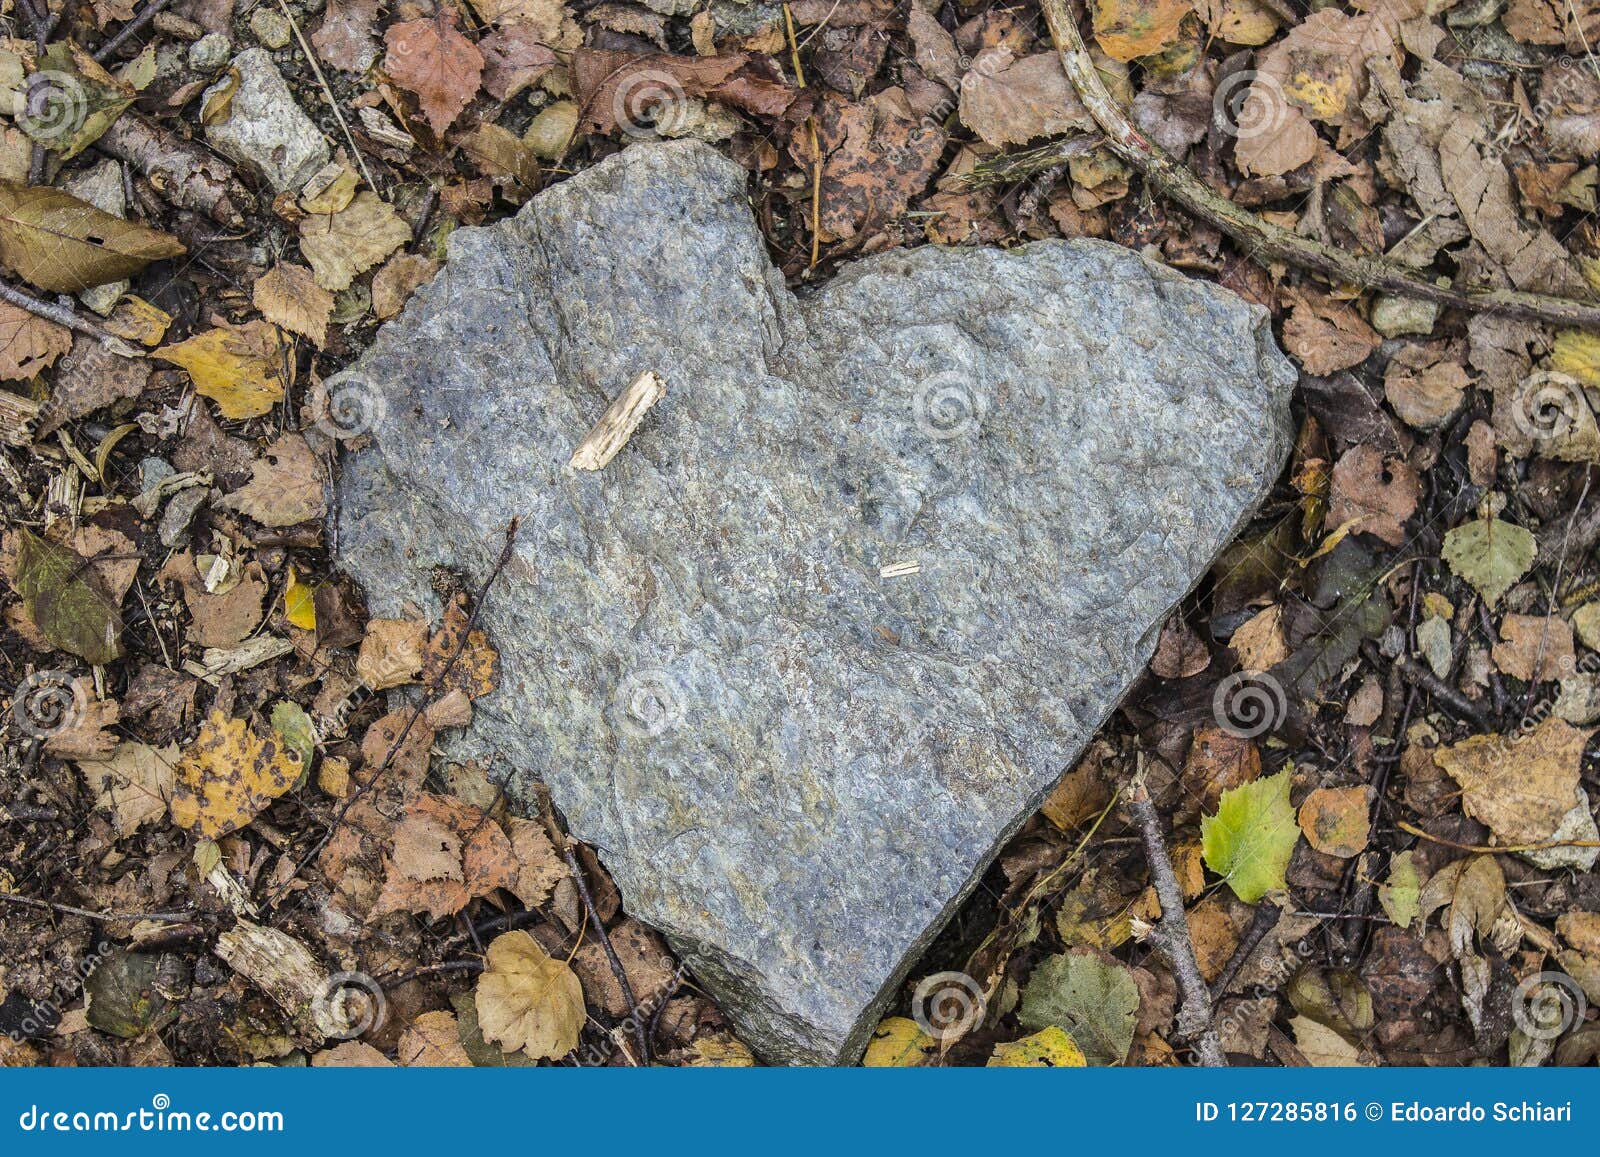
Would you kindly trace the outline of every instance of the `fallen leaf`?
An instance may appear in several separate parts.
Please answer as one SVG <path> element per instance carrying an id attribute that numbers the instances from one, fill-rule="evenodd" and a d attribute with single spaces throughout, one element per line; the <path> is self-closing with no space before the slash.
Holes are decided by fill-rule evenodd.
<path id="1" fill-rule="evenodd" d="M 524 818 L 512 818 L 508 824 L 508 834 L 517 868 L 516 878 L 509 888 L 527 908 L 534 909 L 543 905 L 557 884 L 569 876 L 569 869 L 564 860 L 557 852 L 542 823 Z"/>
<path id="2" fill-rule="evenodd" d="M 1499 839 L 1511 845 L 1549 841 L 1573 807 L 1578 796 L 1581 758 L 1590 732 L 1551 716 L 1532 730 L 1512 736 L 1477 735 L 1433 751 L 1434 761 L 1461 786 L 1463 804 L 1467 814 L 1488 826 Z"/>
<path id="3" fill-rule="evenodd" d="M 326 343 L 326 329 L 334 307 L 333 294 L 317 285 L 312 272 L 305 267 L 286 263 L 280 263 L 256 281 L 252 291 L 252 302 L 266 319 L 281 328 L 308 338 L 320 349 Z"/>
<path id="4" fill-rule="evenodd" d="M 1389 873 L 1386 881 L 1379 889 L 1379 902 L 1385 912 L 1398 927 L 1409 928 L 1419 915 L 1420 879 L 1415 863 L 1415 853 L 1409 850 L 1398 854 L 1391 859 Z"/>
<path id="5" fill-rule="evenodd" d="M 457 1017 L 449 1011 L 439 1010 L 420 1014 L 401 1036 L 396 1049 L 398 1064 L 408 1067 L 471 1067 L 472 1062 L 460 1039 Z"/>
<path id="6" fill-rule="evenodd" d="M 71 760 L 102 759 L 111 755 L 119 739 L 110 729 L 120 720 L 120 704 L 114 699 L 95 698 L 93 680 L 84 677 L 71 680 L 70 706 L 63 709 L 59 727 L 48 726 L 43 749 L 48 754 Z M 37 719 L 44 704 L 24 702 L 20 704 L 14 702 L 12 711 L 22 710 L 31 723 Z M 47 681 L 37 689 L 48 695 L 53 691 L 65 691 L 59 684 Z"/>
<path id="7" fill-rule="evenodd" d="M 1248 671 L 1265 671 L 1288 658 L 1290 653 L 1283 631 L 1282 620 L 1283 607 L 1279 604 L 1273 604 L 1259 612 L 1237 628 L 1229 640 L 1229 646 L 1239 658 L 1241 668 Z"/>
<path id="8" fill-rule="evenodd" d="M 1088 1061 L 1071 1036 L 1058 1026 L 1052 1024 L 1031 1035 L 1012 1042 L 1004 1042 L 996 1045 L 986 1067 L 1085 1067 Z"/>
<path id="9" fill-rule="evenodd" d="M 790 84 L 768 61 L 746 53 L 701 57 L 579 48 L 573 53 L 571 67 L 577 102 L 583 111 L 583 124 L 602 134 L 622 130 L 631 135 L 648 135 L 660 131 L 671 132 L 689 115 L 689 98 L 709 98 L 767 120 L 780 119 L 792 113 L 797 103 L 809 107 L 810 95 Z"/>
<path id="10" fill-rule="evenodd" d="M 550 957 L 528 933 L 519 930 L 503 934 L 490 943 L 485 955 L 485 969 L 478 981 L 475 1003 L 481 1030 L 485 1040 L 498 1043 L 508 1052 L 524 1052 L 528 1057 L 558 1059 L 576 1048 L 586 1015 L 581 983 L 566 963 Z"/>
<path id="11" fill-rule="evenodd" d="M 1496 667 L 1503 673 L 1526 682 L 1541 682 L 1558 679 L 1574 672 L 1576 661 L 1572 626 L 1557 616 L 1506 614 L 1499 625 L 1500 640 L 1495 643 L 1491 654 Z"/>
<path id="12" fill-rule="evenodd" d="M 245 486 L 223 498 L 218 505 L 241 513 L 265 526 L 284 527 L 321 517 L 326 511 L 326 474 L 323 465 L 299 433 L 290 433 L 280 437 L 266 449 L 252 467 L 252 478 Z"/>
<path id="13" fill-rule="evenodd" d="M 1162 626 L 1156 650 L 1150 661 L 1150 671 L 1161 679 L 1187 678 L 1200 673 L 1210 664 L 1212 654 L 1181 614 L 1172 614 Z"/>
<path id="14" fill-rule="evenodd" d="M 184 752 L 177 769 L 177 783 L 170 806 L 174 823 L 205 838 L 216 839 L 245 826 L 272 802 L 293 787 L 305 770 L 303 762 L 274 734 L 260 736 L 245 722 L 214 710 L 203 723 L 198 737 Z"/>
<path id="15" fill-rule="evenodd" d="M 1292 1018 L 1290 1026 L 1293 1032 L 1296 1045 L 1309 1062 L 1315 1067 L 1349 1067 L 1361 1064 L 1359 1050 L 1333 1029 L 1303 1015 Z"/>
<path id="16" fill-rule="evenodd" d="M 284 612 L 286 621 L 291 625 L 304 630 L 314 631 L 316 627 L 315 588 L 301 581 L 295 570 L 291 566 L 284 594 Z"/>
<path id="17" fill-rule="evenodd" d="M 378 56 L 372 27 L 378 15 L 379 0 L 329 0 L 322 23 L 310 38 L 318 56 L 328 65 L 346 72 L 365 73 Z"/>
<path id="18" fill-rule="evenodd" d="M 384 1054 L 370 1044 L 359 1040 L 350 1040 L 313 1054 L 310 1058 L 311 1067 L 359 1068 L 368 1067 L 394 1067 Z"/>
<path id="19" fill-rule="evenodd" d="M 458 31 L 456 10 L 448 5 L 440 5 L 435 16 L 391 25 L 385 33 L 386 53 L 382 69 L 392 80 L 417 96 L 423 113 L 435 135 L 441 137 L 477 93 L 485 60 L 475 45 Z"/>
<path id="20" fill-rule="evenodd" d="M 242 326 L 219 326 L 156 352 L 155 356 L 183 367 L 194 381 L 196 392 L 215 401 L 224 418 L 241 419 L 264 415 L 285 396 L 284 367 L 286 353 L 280 331 L 268 321 L 252 321 Z"/>
<path id="21" fill-rule="evenodd" d="M 0 301 L 0 380 L 25 380 L 33 377 L 71 350 L 73 343 L 72 332 L 65 327 L 7 302 Z"/>
<path id="22" fill-rule="evenodd" d="M 919 1067 L 938 1055 L 938 1042 L 920 1028 L 914 1020 L 904 1017 L 888 1017 L 879 1023 L 867 1045 L 862 1062 L 863 1067 Z"/>
<path id="23" fill-rule="evenodd" d="M 50 292 L 73 293 L 133 276 L 153 261 L 182 255 L 186 249 L 176 238 L 107 213 L 57 188 L 0 181 L 0 264 L 33 285 Z"/>
<path id="24" fill-rule="evenodd" d="M 518 880 L 518 869 L 511 845 L 499 826 L 476 808 L 449 797 L 423 792 L 417 797 L 395 831 L 393 849 L 386 861 L 384 887 L 371 914 L 373 918 L 395 911 L 427 912 L 436 921 L 459 911 L 474 897 L 488 895 L 498 888 L 511 888 Z"/>
<path id="25" fill-rule="evenodd" d="M 1208 867 L 1227 881 L 1239 900 L 1253 905 L 1269 892 L 1286 887 L 1285 872 L 1300 833 L 1289 797 L 1290 773 L 1286 770 L 1275 775 L 1250 782 L 1223 792 L 1216 815 L 1203 816 L 1201 824 L 1203 854 Z"/>
<path id="26" fill-rule="evenodd" d="M 1302 804 L 1298 814 L 1299 825 L 1312 847 L 1323 854 L 1344 858 L 1354 857 L 1366 850 L 1370 836 L 1370 789 L 1364 785 L 1344 788 L 1320 788 L 1311 792 Z"/>
<path id="27" fill-rule="evenodd" d="M 381 690 L 415 681 L 423 666 L 425 642 L 428 634 L 427 625 L 419 620 L 371 619 L 368 623 L 357 657 L 356 673 L 370 690 Z"/>
<path id="28" fill-rule="evenodd" d="M 823 159 L 818 223 L 823 242 L 874 234 L 905 211 L 911 199 L 922 192 L 934 175 L 946 139 L 942 129 L 916 116 L 899 89 L 888 89 L 859 102 L 829 94 L 818 104 L 816 141 Z M 795 154 L 810 170 L 816 163 L 807 136 L 796 134 Z"/>
<path id="29" fill-rule="evenodd" d="M 1537 552 L 1535 536 L 1525 528 L 1497 519 L 1475 519 L 1447 532 L 1443 540 L 1441 556 L 1455 574 L 1473 586 L 1491 607 L 1531 568 Z"/>
<path id="30" fill-rule="evenodd" d="M 1180 24 L 1193 8 L 1192 0 L 1090 0 L 1090 8 L 1094 38 L 1106 55 L 1115 61 L 1130 62 L 1139 57 L 1162 53 L 1177 41 Z"/>
<path id="31" fill-rule="evenodd" d="M 754 1067 L 756 1062 L 749 1049 L 742 1043 L 728 1034 L 713 1034 L 694 1041 L 685 1051 L 683 1057 L 685 1063 L 692 1067 Z"/>
<path id="32" fill-rule="evenodd" d="M 1385 397 L 1398 416 L 1409 425 L 1420 430 L 1433 430 L 1445 425 L 1461 408 L 1471 378 L 1461 363 L 1424 344 L 1407 344 L 1391 359 L 1385 371 L 1384 382 Z"/>
<path id="33" fill-rule="evenodd" d="M 1315 294 L 1295 292 L 1290 294 L 1292 309 L 1283 324 L 1283 344 L 1310 375 L 1324 376 L 1361 364 L 1379 345 L 1382 339 L 1348 304 Z"/>
<path id="34" fill-rule="evenodd" d="M 422 285 L 427 284 L 441 268 L 440 263 L 424 256 L 413 254 L 399 253 L 392 256 L 374 276 L 372 284 L 372 306 L 374 315 L 381 321 L 397 315 L 412 293 Z"/>
<path id="35" fill-rule="evenodd" d="M 358 275 L 382 261 L 412 238 L 411 229 L 390 205 L 367 189 L 356 194 L 344 209 L 332 214 L 311 213 L 299 223 L 301 252 L 313 269 L 315 282 L 324 289 L 336 292 L 346 289 Z"/>
<path id="36" fill-rule="evenodd" d="M 24 527 L 7 536 L 7 554 L 15 558 L 10 580 L 32 621 L 52 646 L 78 656 L 95 665 L 107 664 L 121 656 L 122 619 L 119 602 L 90 562 L 69 549 L 37 535 Z"/>
<path id="37" fill-rule="evenodd" d="M 999 45 L 980 52 L 959 85 L 959 109 L 961 122 L 978 134 L 983 141 L 998 148 L 1070 132 L 1095 130 L 1095 122 L 1081 103 L 1055 52 L 1041 52 L 1015 60 L 1010 49 Z"/>
<path id="38" fill-rule="evenodd" d="M 439 624 L 429 637 L 424 653 L 420 677 L 424 683 L 437 686 L 441 692 L 459 688 L 473 701 L 495 690 L 499 682 L 499 657 L 482 628 L 467 629 L 470 619 L 463 596 L 456 596 L 447 606 Z"/>
<path id="39" fill-rule="evenodd" d="M 558 65 L 560 59 L 552 48 L 545 43 L 542 33 L 535 27 L 521 23 L 497 28 L 477 43 L 484 60 L 482 87 L 497 101 L 510 101 Z"/>
<path id="40" fill-rule="evenodd" d="M 1039 962 L 1024 989 L 1017 1017 L 1022 1027 L 1039 1031 L 1053 1025 L 1068 1034 L 1091 1065 L 1118 1065 L 1124 1062 L 1132 1043 L 1140 1000 L 1139 989 L 1132 972 L 1121 964 L 1087 950 L 1052 955 Z"/>
<path id="41" fill-rule="evenodd" d="M 131 836 L 142 826 L 164 817 L 175 786 L 175 766 L 180 754 L 176 745 L 159 748 L 136 741 L 123 741 L 106 759 L 78 761 L 78 767 L 87 784 L 99 794 L 95 805 L 109 810 L 119 836 Z"/>

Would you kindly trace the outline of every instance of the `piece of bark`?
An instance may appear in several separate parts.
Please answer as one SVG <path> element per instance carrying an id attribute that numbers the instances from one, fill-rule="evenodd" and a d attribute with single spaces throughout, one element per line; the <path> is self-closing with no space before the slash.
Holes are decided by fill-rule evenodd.
<path id="1" fill-rule="evenodd" d="M 229 227 L 240 227 L 245 220 L 235 202 L 248 203 L 248 196 L 234 177 L 233 171 L 211 152 L 162 129 L 130 110 L 117 119 L 96 143 L 101 150 L 133 166 L 153 184 L 159 193 L 176 206 L 202 213 Z"/>
<path id="2" fill-rule="evenodd" d="M 571 468 L 593 471 L 603 468 L 627 442 L 647 413 L 666 393 L 666 384 L 656 373 L 647 371 L 639 375 L 629 387 L 613 401 L 573 454 L 569 462 Z"/>

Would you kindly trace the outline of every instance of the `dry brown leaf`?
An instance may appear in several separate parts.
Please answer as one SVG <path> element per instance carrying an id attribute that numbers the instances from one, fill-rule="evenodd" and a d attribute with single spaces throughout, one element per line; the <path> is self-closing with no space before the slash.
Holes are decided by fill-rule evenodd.
<path id="1" fill-rule="evenodd" d="M 1327 855 L 1349 859 L 1364 852 L 1370 839 L 1370 819 L 1371 789 L 1365 785 L 1342 788 L 1320 788 L 1311 792 L 1302 804 L 1298 814 L 1299 825 L 1314 849 Z"/>
<path id="2" fill-rule="evenodd" d="M 1192 798 L 1198 799 L 1205 813 L 1216 813 L 1223 792 L 1260 778 L 1261 762 L 1258 748 L 1251 739 L 1235 735 L 1219 727 L 1207 725 L 1196 729 L 1182 772 L 1182 778 Z"/>
<path id="3" fill-rule="evenodd" d="M 499 681 L 499 657 L 482 628 L 475 628 L 462 640 L 470 618 L 464 597 L 458 596 L 446 607 L 439 625 L 430 636 L 425 650 L 421 678 L 424 683 L 437 686 L 441 692 L 454 688 L 464 691 L 470 699 L 475 700 L 495 690 Z"/>
<path id="4" fill-rule="evenodd" d="M 831 93 L 820 102 L 816 118 L 817 141 L 823 157 L 819 225 L 823 242 L 872 235 L 905 211 L 911 199 L 922 192 L 935 174 L 945 140 L 944 131 L 917 118 L 900 89 L 887 89 L 861 101 L 850 101 Z M 814 166 L 808 138 L 797 133 L 795 153 L 808 169 Z"/>
<path id="5" fill-rule="evenodd" d="M 1590 731 L 1576 728 L 1553 716 L 1519 737 L 1476 735 L 1455 744 L 1438 748 L 1433 754 L 1435 762 L 1461 786 L 1465 812 L 1488 826 L 1498 838 L 1512 845 L 1548 841 L 1578 800 L 1581 756 Z"/>
<path id="6" fill-rule="evenodd" d="M 382 1052 L 364 1041 L 350 1040 L 313 1054 L 309 1063 L 314 1067 L 356 1068 L 361 1067 L 394 1067 Z"/>
<path id="7" fill-rule="evenodd" d="M 1081 103 L 1055 52 L 1041 52 L 1016 60 L 1007 47 L 993 47 L 980 53 L 959 86 L 960 121 L 995 148 L 1025 143 L 1036 138 L 1095 128 L 1095 122 Z"/>
<path id="8" fill-rule="evenodd" d="M 1565 941 L 1576 950 L 1590 956 L 1600 957 L 1600 912 L 1575 911 L 1564 914 L 1556 919 L 1556 929 Z"/>
<path id="9" fill-rule="evenodd" d="M 1506 32 L 1519 42 L 1542 45 L 1563 45 L 1569 52 L 1588 54 L 1600 39 L 1600 8 L 1590 0 L 1509 0 L 1502 19 Z"/>
<path id="10" fill-rule="evenodd" d="M 223 498 L 219 505 L 239 512 L 268 527 L 290 526 L 322 516 L 326 510 L 326 477 L 323 465 L 300 434 L 290 433 L 282 436 L 269 446 L 252 466 L 252 478 L 245 486 Z"/>
<path id="11" fill-rule="evenodd" d="M 328 65 L 346 72 L 363 73 L 375 62 L 377 52 L 373 29 L 379 6 L 378 0 L 328 0 L 326 13 L 321 24 L 310 38 L 318 56 Z"/>
<path id="12" fill-rule="evenodd" d="M 177 769 L 177 783 L 170 806 L 174 823 L 212 840 L 244 827 L 272 802 L 292 788 L 306 768 L 298 754 L 287 747 L 273 731 L 259 736 L 243 719 L 231 719 L 214 709 L 202 725 L 198 738 L 184 752 Z"/>
<path id="13" fill-rule="evenodd" d="M 563 0 L 473 0 L 473 6 L 485 23 L 503 26 L 527 28 L 537 36 L 539 42 L 561 52 L 570 52 L 583 42 L 583 32 Z"/>
<path id="14" fill-rule="evenodd" d="M 47 368 L 72 348 L 73 335 L 67 328 L 7 302 L 0 301 L 0 380 L 27 380 Z"/>
<path id="15" fill-rule="evenodd" d="M 385 32 L 386 53 L 383 64 L 384 72 L 399 85 L 417 96 L 422 112 L 436 135 L 441 137 L 477 93 L 485 61 L 478 48 L 457 29 L 457 11 L 448 5 L 440 5 L 434 17 L 393 24 Z"/>
<path id="16" fill-rule="evenodd" d="M 104 760 L 80 760 L 78 767 L 86 782 L 98 795 L 96 806 L 109 810 L 119 836 L 131 836 L 139 827 L 164 817 L 175 787 L 175 770 L 180 752 L 175 744 L 160 748 L 134 741 L 123 741 Z"/>
<path id="17" fill-rule="evenodd" d="M 96 339 L 79 334 L 73 340 L 69 351 L 56 367 L 53 391 L 39 419 L 37 435 L 42 438 L 64 424 L 123 399 L 137 397 L 148 383 L 152 373 L 150 360 L 124 357 L 107 349 Z"/>
<path id="18" fill-rule="evenodd" d="M 1071 832 L 1100 813 L 1111 798 L 1104 771 L 1105 762 L 1113 753 L 1105 741 L 1096 741 L 1074 767 L 1064 775 L 1061 781 L 1040 807 L 1041 812 L 1050 822 L 1063 831 Z"/>
<path id="19" fill-rule="evenodd" d="M 399 253 L 392 256 L 374 276 L 372 284 L 372 306 L 374 315 L 381 321 L 397 315 L 414 291 L 431 280 L 441 267 L 439 262 L 422 255 Z"/>
<path id="20" fill-rule="evenodd" d="M 1341 457 L 1332 471 L 1332 485 L 1327 523 L 1335 529 L 1355 520 L 1351 533 L 1369 533 L 1397 547 L 1405 541 L 1404 523 L 1414 514 L 1421 495 L 1421 482 L 1415 471 L 1401 458 L 1385 458 L 1381 451 L 1370 445 L 1357 445 Z"/>
<path id="21" fill-rule="evenodd" d="M 550 957 L 527 932 L 515 931 L 498 936 L 488 947 L 485 959 L 486 969 L 480 977 L 475 998 L 480 1028 L 486 1040 L 500 1044 L 506 1052 L 522 1051 L 530 1057 L 558 1059 L 576 1048 L 586 1016 L 582 986 L 567 963 Z"/>
<path id="22" fill-rule="evenodd" d="M 188 551 L 173 556 L 159 574 L 162 579 L 178 582 L 191 617 L 188 640 L 204 647 L 226 648 L 237 644 L 249 635 L 260 622 L 263 614 L 268 587 L 258 563 L 247 564 L 238 583 L 226 589 L 208 590 L 194 558 Z"/>
<path id="23" fill-rule="evenodd" d="M 460 1040 L 458 1023 L 455 1014 L 445 1010 L 422 1013 L 400 1037 L 396 1051 L 399 1064 L 408 1067 L 471 1067 L 472 1062 Z"/>
<path id="24" fill-rule="evenodd" d="M 74 760 L 98 760 L 110 757 L 118 743 L 118 737 L 110 729 L 120 719 L 120 706 L 115 699 L 97 699 L 94 694 L 94 685 L 91 679 L 84 677 L 72 680 L 72 711 L 63 721 L 66 725 L 58 729 L 51 729 L 44 741 L 44 752 L 59 758 Z"/>
<path id="25" fill-rule="evenodd" d="M 1432 430 L 1444 425 L 1459 411 L 1471 379 L 1463 365 L 1440 348 L 1417 343 L 1404 346 L 1390 361 L 1385 371 L 1384 385 L 1386 399 L 1403 421 L 1420 430 Z"/>
<path id="26" fill-rule="evenodd" d="M 472 898 L 489 894 L 498 888 L 509 888 L 518 881 L 518 868 L 511 844 L 497 824 L 486 817 L 482 811 L 453 798 L 422 792 L 395 831 L 393 851 L 387 860 L 385 882 L 371 916 L 375 917 L 396 911 L 426 912 L 435 920 L 459 912 Z"/>
<path id="27" fill-rule="evenodd" d="M 1104 52 L 1113 60 L 1124 62 L 1163 52 L 1177 41 L 1180 24 L 1193 8 L 1192 0 L 1089 0 L 1094 38 Z"/>
<path id="28" fill-rule="evenodd" d="M 215 401 L 224 418 L 240 419 L 266 415 L 285 395 L 284 368 L 286 359 L 282 333 L 268 321 L 252 321 L 242 326 L 219 326 L 156 352 L 155 356 L 178 365 L 188 372 L 198 393 Z"/>
<path id="29" fill-rule="evenodd" d="M 1526 682 L 1542 682 L 1561 678 L 1573 672 L 1576 659 L 1572 626 L 1558 616 L 1528 615 L 1507 613 L 1499 625 L 1500 640 L 1492 648 L 1492 660 L 1501 672 Z"/>
<path id="30" fill-rule="evenodd" d="M 1354 366 L 1365 360 L 1381 343 L 1381 337 L 1347 304 L 1314 294 L 1291 293 L 1293 307 L 1283 326 L 1284 345 L 1310 375 L 1323 376 Z"/>
<path id="31" fill-rule="evenodd" d="M 1206 669 L 1211 660 L 1210 652 L 1198 635 L 1181 614 L 1172 614 L 1162 626 L 1156 650 L 1150 661 L 1150 668 L 1153 674 L 1164 679 L 1188 678 Z"/>
<path id="32" fill-rule="evenodd" d="M 371 619 L 368 623 L 357 657 L 356 672 L 370 690 L 382 690 L 414 681 L 422 669 L 428 628 L 421 620 Z"/>
<path id="33" fill-rule="evenodd" d="M 518 867 L 515 881 L 508 887 L 526 907 L 532 909 L 542 906 L 556 885 L 568 876 L 569 870 L 563 858 L 557 851 L 541 823 L 523 818 L 511 818 L 508 823 L 511 850 Z"/>
<path id="34" fill-rule="evenodd" d="M 477 43 L 484 60 L 482 86 L 495 100 L 510 101 L 553 69 L 559 62 L 556 52 L 543 41 L 541 32 L 532 25 L 514 24 L 496 29 Z"/>
<path id="35" fill-rule="evenodd" d="M 130 277 L 153 261 L 183 254 L 186 248 L 176 238 L 106 213 L 59 189 L 48 186 L 27 186 L 0 180 L 0 264 L 41 289 L 68 294 Z"/>
<path id="36" fill-rule="evenodd" d="M 766 59 L 743 53 L 701 58 L 660 53 L 639 54 L 621 51 L 580 48 L 572 54 L 573 85 L 586 124 L 596 132 L 609 133 L 622 127 L 631 133 L 650 132 L 652 125 L 671 130 L 689 111 L 685 98 L 706 97 L 769 120 L 798 114 L 809 107 L 810 93 L 791 85 Z"/>
<path id="37" fill-rule="evenodd" d="M 253 303 L 266 319 L 281 328 L 308 338 L 320 349 L 325 343 L 327 326 L 334 307 L 334 294 L 317 285 L 312 271 L 299 265 L 280 263 L 255 282 L 252 293 Z"/>
<path id="38" fill-rule="evenodd" d="M 337 292 L 346 289 L 358 275 L 377 264 L 411 240 L 411 230 L 391 206 L 370 190 L 358 192 L 343 210 L 330 214 L 309 214 L 300 223 L 301 252 L 313 269 L 316 283 L 326 290 Z"/>
<path id="39" fill-rule="evenodd" d="M 1252 671 L 1265 671 L 1288 658 L 1289 652 L 1282 625 L 1283 606 L 1275 603 L 1256 614 L 1236 629 L 1229 641 L 1229 646 L 1239 658 L 1241 668 Z"/>

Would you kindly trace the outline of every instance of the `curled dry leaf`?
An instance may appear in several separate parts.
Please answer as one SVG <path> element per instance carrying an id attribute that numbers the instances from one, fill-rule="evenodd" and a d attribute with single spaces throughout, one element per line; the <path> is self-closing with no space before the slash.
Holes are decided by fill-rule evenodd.
<path id="1" fill-rule="evenodd" d="M 268 527 L 285 527 L 319 517 L 326 511 L 326 478 L 323 465 L 300 434 L 290 433 L 282 436 L 268 447 L 252 466 L 252 478 L 245 486 L 222 499 L 219 505 L 239 512 Z"/>
<path id="2" fill-rule="evenodd" d="M 1533 731 L 1514 736 L 1478 735 L 1434 751 L 1434 761 L 1462 787 L 1462 802 L 1468 815 L 1485 823 L 1498 838 L 1512 845 L 1549 841 L 1578 800 L 1581 757 L 1590 731 L 1573 727 L 1562 719 L 1545 718 Z"/>
<path id="3" fill-rule="evenodd" d="M 95 805 L 107 809 L 120 836 L 131 836 L 143 825 L 158 820 L 165 814 L 176 783 L 175 767 L 180 755 L 176 745 L 159 748 L 136 741 L 123 741 L 106 758 L 78 761 L 78 767 L 86 783 L 99 794 Z"/>
<path id="4" fill-rule="evenodd" d="M 0 265 L 41 289 L 52 292 L 73 293 L 132 276 L 153 261 L 182 255 L 186 247 L 175 237 L 107 213 L 59 189 L 0 180 Z"/>
<path id="5" fill-rule="evenodd" d="M 506 1052 L 522 1051 L 531 1057 L 557 1059 L 575 1049 L 586 1017 L 581 983 L 566 962 L 552 958 L 527 932 L 515 931 L 498 936 L 488 947 L 485 958 L 486 969 L 479 979 L 475 1001 L 481 1031 L 486 1040 L 500 1044 Z"/>
<path id="6" fill-rule="evenodd" d="M 518 871 L 511 845 L 497 824 L 478 809 L 454 799 L 425 792 L 420 794 L 395 832 L 393 851 L 387 860 L 385 884 L 371 915 L 375 917 L 396 911 L 426 912 L 436 920 L 460 911 L 473 898 L 517 883 Z"/>
<path id="7" fill-rule="evenodd" d="M 357 657 L 356 670 L 363 683 L 372 690 L 382 690 L 414 681 L 422 668 L 427 625 L 419 620 L 371 619 L 368 623 Z"/>
<path id="8" fill-rule="evenodd" d="M 302 760 L 272 732 L 260 736 L 244 721 L 213 711 L 203 724 L 195 742 L 185 750 L 177 770 L 177 784 L 170 805 L 174 822 L 204 838 L 215 839 L 245 826 L 269 804 L 292 788 L 305 770 Z"/>
<path id="9" fill-rule="evenodd" d="M 316 283 L 326 290 L 336 292 L 347 289 L 357 276 L 380 262 L 411 240 L 411 230 L 391 206 L 371 191 L 362 190 L 338 213 L 311 213 L 299 223 L 301 252 L 312 268 Z"/>

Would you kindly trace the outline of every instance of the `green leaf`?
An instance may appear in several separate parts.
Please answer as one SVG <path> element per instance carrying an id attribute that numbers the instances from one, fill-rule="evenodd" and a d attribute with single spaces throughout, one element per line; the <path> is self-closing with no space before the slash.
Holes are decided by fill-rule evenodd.
<path id="1" fill-rule="evenodd" d="M 1408 928 L 1420 912 L 1420 881 L 1412 850 L 1393 856 L 1387 881 L 1379 889 L 1379 901 L 1385 912 L 1396 925 L 1402 928 Z"/>
<path id="2" fill-rule="evenodd" d="M 986 1067 L 1085 1067 L 1088 1061 L 1071 1036 L 1056 1025 L 1050 1025 L 1036 1033 L 1016 1041 L 997 1044 Z"/>
<path id="3" fill-rule="evenodd" d="M 1091 1065 L 1115 1065 L 1123 1062 L 1132 1043 L 1140 997 L 1132 972 L 1120 964 L 1085 950 L 1051 956 L 1038 964 L 1023 994 L 1017 1018 L 1024 1028 L 1040 1030 L 1053 1025 L 1069 1035 Z"/>
<path id="4" fill-rule="evenodd" d="M 1492 607 L 1531 567 L 1536 554 L 1535 536 L 1526 529 L 1498 519 L 1483 519 L 1470 522 L 1447 532 L 1443 541 L 1442 557 L 1454 573 L 1478 590 Z"/>
<path id="5" fill-rule="evenodd" d="M 1274 776 L 1246 783 L 1222 793 L 1216 816 L 1202 816 L 1202 851 L 1208 868 L 1225 878 L 1239 900 L 1252 905 L 1268 892 L 1286 887 L 1285 872 L 1300 832 L 1289 797 L 1290 773 L 1287 769 Z"/>
<path id="6" fill-rule="evenodd" d="M 53 646 L 97 665 L 109 663 L 121 655 L 119 640 L 122 624 L 119 606 L 101 589 L 87 561 L 72 551 L 20 528 L 14 585 L 36 625 Z"/>
<path id="7" fill-rule="evenodd" d="M 275 704 L 271 714 L 271 723 L 274 731 L 280 736 L 287 747 L 298 754 L 304 767 L 309 769 L 312 765 L 316 744 L 315 730 L 308 714 L 302 706 L 288 699 Z"/>
<path id="8" fill-rule="evenodd" d="M 18 127 L 38 144 L 61 155 L 62 160 L 70 159 L 94 143 L 135 100 L 137 91 L 105 70 L 80 48 L 69 41 L 57 41 L 40 56 L 33 74 L 28 78 L 23 109 L 17 119 Z"/>

